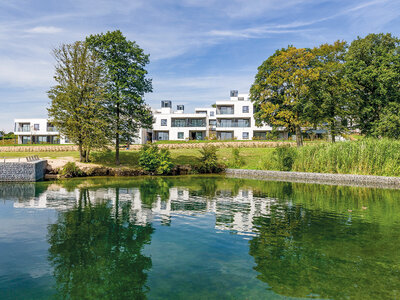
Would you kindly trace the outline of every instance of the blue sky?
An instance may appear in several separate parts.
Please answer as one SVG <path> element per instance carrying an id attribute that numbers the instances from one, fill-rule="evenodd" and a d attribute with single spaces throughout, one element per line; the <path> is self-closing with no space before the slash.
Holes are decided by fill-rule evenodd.
<path id="1" fill-rule="evenodd" d="M 350 41 L 359 36 L 364 36 L 369 33 L 390 32 L 399 37 L 400 25 L 400 1 L 339 0 L 334 1 L 312 0 L 133 0 L 106 1 L 102 0 L 75 0 L 53 1 L 29 0 L 0 0 L 0 130 L 13 130 L 13 118 L 46 117 L 49 103 L 46 92 L 53 84 L 54 60 L 50 51 L 61 44 L 85 39 L 86 35 L 119 29 L 131 40 L 135 40 L 150 56 L 149 75 L 153 80 L 153 93 L 146 95 L 147 103 L 157 108 L 161 99 L 170 99 L 174 104 L 184 104 L 190 112 L 195 107 L 207 105 L 228 98 L 230 89 L 237 89 L 241 92 L 248 92 L 260 64 L 277 49 L 291 44 L 297 47 L 310 47 L 340 39 Z"/>

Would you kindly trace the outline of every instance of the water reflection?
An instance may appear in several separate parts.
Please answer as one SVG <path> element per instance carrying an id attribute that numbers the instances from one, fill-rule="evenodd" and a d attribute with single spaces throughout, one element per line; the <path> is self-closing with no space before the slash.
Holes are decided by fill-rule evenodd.
<path id="1" fill-rule="evenodd" d="M 152 225 L 139 226 L 134 224 L 130 217 L 131 208 L 128 202 L 119 203 L 119 188 L 115 188 L 115 206 L 108 205 L 108 203 L 93 203 L 88 189 L 80 189 L 76 207 L 59 213 L 57 223 L 48 226 L 49 260 L 54 268 L 54 274 L 56 281 L 59 298 L 66 299 L 143 299 L 147 290 L 146 283 L 147 275 L 146 271 L 150 269 L 152 264 L 151 258 L 142 254 L 143 246 L 150 243 L 153 230 Z"/>
<path id="2" fill-rule="evenodd" d="M 218 177 L 179 177 L 181 178 L 69 180 L 65 182 L 36 184 L 30 195 L 24 188 L 24 196 L 14 201 L 14 208 L 52 208 L 59 211 L 57 222 L 48 226 L 49 260 L 53 267 L 58 291 L 61 298 L 105 298 L 145 298 L 152 289 L 147 277 L 152 268 L 152 259 L 144 250 L 146 245 L 152 246 L 158 226 L 172 226 L 166 234 L 189 224 L 178 221 L 181 216 L 191 216 L 184 222 L 205 222 L 199 216 L 213 216 L 211 225 L 216 233 L 229 232 L 248 240 L 246 252 L 254 259 L 254 264 L 246 265 L 248 274 L 265 285 L 261 287 L 250 280 L 239 287 L 247 298 L 266 295 L 268 289 L 281 296 L 335 298 L 399 298 L 400 254 L 398 247 L 400 240 L 400 191 L 364 188 L 302 184 L 298 183 L 268 182 Z M 213 243 L 198 226 L 183 239 L 169 241 L 177 247 L 188 247 L 194 254 L 201 250 L 186 245 L 198 240 Z M 173 289 L 172 277 L 162 278 L 166 285 Z M 184 274 L 196 281 L 195 269 L 192 274 Z M 224 243 L 235 243 L 233 239 L 225 238 Z M 235 269 L 228 269 L 224 271 L 234 275 Z M 221 261 L 229 261 L 230 257 L 226 255 Z M 180 263 L 185 264 L 183 254 Z M 172 274 L 176 266 L 170 266 Z"/>

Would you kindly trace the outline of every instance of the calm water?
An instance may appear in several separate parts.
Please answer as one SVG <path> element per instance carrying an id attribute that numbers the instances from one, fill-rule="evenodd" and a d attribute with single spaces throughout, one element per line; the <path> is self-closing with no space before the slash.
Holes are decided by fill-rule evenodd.
<path id="1" fill-rule="evenodd" d="M 400 299 L 400 191 L 389 190 L 233 179 L 221 177 L 188 177 L 175 178 L 135 179 L 102 178 L 31 184 L 0 184 L 0 299 L 279 299 L 288 298 L 375 299 Z"/>

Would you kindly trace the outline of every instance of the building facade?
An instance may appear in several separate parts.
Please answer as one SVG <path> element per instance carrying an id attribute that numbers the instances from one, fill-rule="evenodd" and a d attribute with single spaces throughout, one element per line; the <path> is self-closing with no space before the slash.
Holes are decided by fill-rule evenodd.
<path id="1" fill-rule="evenodd" d="M 47 119 L 14 119 L 14 133 L 18 140 L 18 144 L 65 144 L 69 143 L 68 139 L 60 135 L 56 127 L 51 124 Z"/>
<path id="2" fill-rule="evenodd" d="M 267 125 L 260 126 L 256 126 L 254 116 L 254 108 L 248 94 L 240 94 L 235 90 L 230 92 L 230 99 L 223 101 L 217 101 L 213 107 L 207 108 L 196 108 L 194 114 L 184 113 L 184 105 L 176 105 L 177 110 L 173 110 L 171 101 L 167 100 L 161 102 L 161 108 L 153 110 L 155 121 L 153 128 L 151 140 L 155 141 L 166 140 L 201 140 L 205 139 L 232 140 L 239 140 L 266 139 L 268 134 L 272 132 L 272 127 Z M 282 127 L 278 132 L 280 139 L 287 139 L 288 134 Z"/>
<path id="3" fill-rule="evenodd" d="M 161 101 L 161 108 L 152 110 L 154 118 L 153 128 L 151 130 L 145 129 L 140 129 L 137 136 L 132 142 L 134 144 L 144 144 L 150 141 L 163 141 L 167 140 L 180 141 L 212 139 L 223 140 L 262 140 L 268 138 L 268 133 L 272 133 L 272 127 L 268 125 L 257 126 L 254 117 L 254 108 L 248 94 L 239 94 L 237 90 L 231 91 L 229 100 L 217 101 L 212 107 L 196 108 L 194 113 L 186 113 L 184 109 L 184 105 L 177 105 L 175 111 L 172 106 L 172 101 L 168 100 Z M 41 143 L 56 144 L 63 144 L 68 143 L 68 140 L 60 135 L 56 128 L 49 123 L 47 119 L 16 119 L 14 132 L 18 139 L 19 144 Z M 283 139 L 288 139 L 288 134 L 283 127 L 277 130 L 278 138 Z"/>

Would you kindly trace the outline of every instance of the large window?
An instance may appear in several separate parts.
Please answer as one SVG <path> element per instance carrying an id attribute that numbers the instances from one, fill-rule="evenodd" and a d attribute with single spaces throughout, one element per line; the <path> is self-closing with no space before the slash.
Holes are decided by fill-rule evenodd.
<path id="1" fill-rule="evenodd" d="M 209 120 L 209 125 L 212 126 L 216 126 L 217 122 L 216 120 Z"/>
<path id="2" fill-rule="evenodd" d="M 167 132 L 157 132 L 157 140 L 161 140 L 159 141 L 165 140 L 169 140 L 169 133 Z"/>
<path id="3" fill-rule="evenodd" d="M 184 132 L 178 132 L 178 137 L 177 135 L 178 139 L 184 139 Z"/>
<path id="4" fill-rule="evenodd" d="M 245 113 L 249 113 L 249 106 L 243 106 L 242 108 L 242 112 Z"/>
<path id="5" fill-rule="evenodd" d="M 167 126 L 167 119 L 161 119 L 161 126 Z"/>
<path id="6" fill-rule="evenodd" d="M 219 106 L 217 109 L 217 114 L 234 114 L 234 107 L 232 106 Z"/>
<path id="7" fill-rule="evenodd" d="M 172 119 L 171 124 L 172 127 L 205 127 L 206 125 L 205 119 L 203 118 L 197 119 L 188 118 L 184 118 L 186 119 Z"/>
<path id="8" fill-rule="evenodd" d="M 22 139 L 22 144 L 29 144 L 31 140 L 31 137 L 29 136 L 23 136 L 21 137 Z"/>
<path id="9" fill-rule="evenodd" d="M 30 124 L 28 123 L 24 124 L 20 124 L 18 130 L 20 132 L 30 132 Z"/>
<path id="10" fill-rule="evenodd" d="M 250 127 L 250 119 L 220 119 L 218 122 L 217 127 Z"/>
<path id="11" fill-rule="evenodd" d="M 253 132 L 253 136 L 255 139 L 262 140 L 266 140 L 266 131 L 258 131 L 260 132 L 255 131 Z"/>
<path id="12" fill-rule="evenodd" d="M 48 140 L 47 136 L 38 136 L 37 139 L 37 143 L 41 144 L 49 142 L 48 141 Z"/>
<path id="13" fill-rule="evenodd" d="M 220 140 L 232 140 L 234 136 L 233 133 L 234 132 L 217 132 L 217 138 Z"/>

